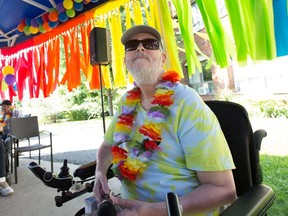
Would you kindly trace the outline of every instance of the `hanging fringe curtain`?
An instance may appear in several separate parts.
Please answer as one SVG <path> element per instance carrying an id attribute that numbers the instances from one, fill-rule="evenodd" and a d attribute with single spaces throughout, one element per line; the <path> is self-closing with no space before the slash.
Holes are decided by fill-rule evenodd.
<path id="1" fill-rule="evenodd" d="M 261 0 L 241 1 L 233 1 L 225 0 L 226 7 L 228 12 L 233 33 L 237 52 L 237 59 L 240 64 L 246 64 L 249 55 L 252 60 L 266 60 L 275 59 L 276 55 L 274 32 L 273 16 L 273 12 L 272 1 Z"/>
<path id="2" fill-rule="evenodd" d="M 190 76 L 195 73 L 196 66 L 198 70 L 198 71 L 202 71 L 202 68 L 195 50 L 196 50 L 196 46 L 197 46 L 194 40 L 193 27 L 192 18 L 191 20 L 192 14 L 192 9 L 190 4 L 190 0 L 183 0 L 181 1 L 173 0 L 173 3 L 177 11 L 178 16 L 178 20 L 182 37 L 184 41 L 186 53 L 186 57 L 188 68 L 188 75 Z"/>
<path id="3" fill-rule="evenodd" d="M 113 74 L 110 78 L 110 66 L 101 66 L 103 86 L 107 88 L 115 87 L 124 87 L 133 80 L 124 67 L 124 48 L 120 41 L 123 31 L 135 24 L 146 24 L 156 27 L 162 35 L 167 57 L 165 68 L 168 69 L 172 68 L 179 72 L 182 77 L 182 69 L 179 59 L 172 21 L 168 4 L 168 0 L 118 0 L 116 1 L 108 1 L 98 7 L 84 13 L 59 26 L 48 33 L 42 34 L 11 48 L 0 49 L 0 65 L 10 65 L 15 68 L 16 86 L 7 86 L 6 82 L 1 82 L 0 94 L 2 97 L 8 94 L 11 100 L 16 94 L 21 101 L 25 91 L 29 90 L 30 98 L 38 97 L 42 91 L 44 97 L 48 97 L 56 89 L 59 84 L 67 84 L 69 92 L 81 84 L 81 73 L 84 74 L 89 85 L 90 89 L 100 89 L 100 66 L 90 66 L 89 34 L 94 26 L 105 27 L 110 31 L 111 38 L 112 60 L 111 66 Z M 229 66 L 229 57 L 236 58 L 240 62 L 246 63 L 248 57 L 254 60 L 272 59 L 276 57 L 276 45 L 274 35 L 273 10 L 272 1 L 260 0 L 241 1 L 237 0 L 225 0 L 234 36 L 235 46 L 231 41 L 223 27 L 218 14 L 216 0 L 205 1 L 201 0 L 196 0 L 202 15 L 206 30 L 213 49 L 213 55 L 217 64 L 222 68 Z M 189 74 L 193 74 L 196 67 L 201 70 L 195 50 L 199 51 L 193 40 L 193 28 L 190 4 L 189 0 L 178 1 L 172 0 L 177 10 L 181 32 L 184 40 Z M 66 70 L 62 78 L 59 73 L 60 59 L 60 40 L 62 36 L 64 43 L 64 53 L 66 61 Z M 124 11 L 126 17 L 120 17 L 120 6 Z"/>
<path id="4" fill-rule="evenodd" d="M 126 16 L 126 26 L 123 27 L 126 27 L 125 30 L 131 28 L 132 24 L 131 23 L 131 16 L 130 9 L 130 5 L 131 4 L 127 3 L 124 5 Z M 131 74 L 129 73 L 127 73 L 128 78 L 128 82 L 131 83 L 133 83 L 133 79 L 134 80 Z M 124 60 L 123 61 L 124 63 Z"/>
<path id="5" fill-rule="evenodd" d="M 110 31 L 112 46 L 112 61 L 111 65 L 114 77 L 110 77 L 110 70 L 109 66 L 101 66 L 104 87 L 111 88 L 112 86 L 111 80 L 113 80 L 113 85 L 117 87 L 124 87 L 133 81 L 132 75 L 128 74 L 124 66 L 124 48 L 120 41 L 120 37 L 123 33 L 123 30 L 130 28 L 132 24 L 144 24 L 144 20 L 142 16 L 142 8 L 145 7 L 144 15 L 148 24 L 155 27 L 156 23 L 163 34 L 165 43 L 167 46 L 167 68 L 174 68 L 182 74 L 181 67 L 178 57 L 172 24 L 170 20 L 169 10 L 166 1 L 157 2 L 150 0 L 143 0 L 139 1 L 133 0 L 120 0 L 108 2 L 77 17 L 58 27 L 47 34 L 42 34 L 33 38 L 32 41 L 23 44 L 29 48 L 25 50 L 22 49 L 18 56 L 19 60 L 13 66 L 17 68 L 17 88 L 19 100 L 22 100 L 25 90 L 29 89 L 30 98 L 39 97 L 41 92 L 47 97 L 61 84 L 66 84 L 69 92 L 81 84 L 81 71 L 85 76 L 87 81 L 91 89 L 100 89 L 99 71 L 99 66 L 90 66 L 89 35 L 93 27 L 97 26 L 102 27 L 106 27 Z M 60 40 L 59 36 L 63 38 L 63 49 L 66 62 L 66 70 L 63 76 L 59 78 L 60 54 Z M 123 6 L 127 15 L 125 29 L 121 29 L 120 7 Z M 16 94 L 14 89 L 6 86 L 9 90 L 10 97 Z M 15 55 L 8 58 L 16 59 Z M 152 12 L 148 12 L 147 6 Z M 82 44 L 78 43 L 81 38 Z M 157 23 L 160 19 L 162 23 Z M 97 20 L 94 24 L 93 20 Z M 4 85 L 1 89 L 4 90 Z M 102 17 L 102 19 L 97 18 Z"/>
<path id="6" fill-rule="evenodd" d="M 288 6 L 288 1 L 286 0 L 274 0 L 273 2 L 274 20 L 275 36 L 276 44 L 277 56 L 283 56 L 288 55 Z"/>
<path id="7" fill-rule="evenodd" d="M 158 29 L 161 34 L 163 38 L 164 45 L 165 51 L 167 55 L 166 64 L 166 68 L 169 69 L 173 69 L 177 71 L 182 78 L 183 74 L 182 69 L 178 55 L 178 54 L 174 30 L 172 25 L 172 21 L 167 1 L 165 0 L 155 0 L 153 6 L 153 11 L 155 11 L 154 15 L 156 28 Z M 157 11 L 158 13 L 155 12 Z"/>
<path id="8" fill-rule="evenodd" d="M 80 63 L 79 44 L 77 27 L 75 27 L 67 31 L 63 35 L 64 46 L 66 63 L 66 70 L 61 82 L 62 85 L 67 84 L 68 91 L 72 91 L 74 87 L 75 88 L 81 84 L 80 67 Z"/>
<path id="9" fill-rule="evenodd" d="M 155 22 L 154 24 L 152 17 L 152 13 L 149 13 L 148 9 L 148 5 L 147 5 L 145 0 L 142 0 L 141 3 L 142 3 L 145 10 L 145 15 L 147 20 L 147 24 L 150 26 L 155 26 Z M 152 4 L 154 3 L 150 4 L 152 2 L 150 1 L 149 5 L 151 9 L 151 5 L 154 5 Z"/>
<path id="10" fill-rule="evenodd" d="M 120 37 L 118 37 L 122 35 L 122 30 L 121 25 L 118 24 L 121 23 L 119 11 L 114 10 L 114 11 L 109 14 L 108 17 L 108 21 L 110 29 L 111 40 L 112 44 L 112 63 L 111 65 L 113 73 L 114 81 L 115 86 L 120 87 L 124 87 L 127 85 L 126 72 L 125 68 L 124 67 L 124 50 L 123 46 L 120 41 Z"/>
<path id="11" fill-rule="evenodd" d="M 247 62 L 248 55 L 249 51 L 249 47 L 247 39 L 248 39 L 247 34 L 252 31 L 249 31 L 250 28 L 245 28 L 244 15 L 242 6 L 240 2 L 238 1 L 233 1 L 225 0 L 227 11 L 229 11 L 229 16 L 231 25 L 233 22 L 232 29 L 233 33 L 236 47 L 237 57 L 238 62 L 245 65 Z"/>
<path id="12" fill-rule="evenodd" d="M 215 58 L 216 62 L 218 63 L 221 68 L 227 67 L 229 62 L 229 58 L 225 44 L 225 40 L 227 40 L 228 39 L 225 34 L 223 27 L 220 20 L 217 7 L 216 2 L 215 0 L 205 1 L 200 0 L 196 0 L 203 19 L 204 25 L 205 23 L 206 32 L 208 33 Z"/>
<path id="13" fill-rule="evenodd" d="M 136 25 L 140 25 L 143 24 L 142 9 L 141 11 L 140 1 L 136 0 L 136 1 L 134 0 L 132 3 L 133 7 L 134 17 L 133 19 Z"/>

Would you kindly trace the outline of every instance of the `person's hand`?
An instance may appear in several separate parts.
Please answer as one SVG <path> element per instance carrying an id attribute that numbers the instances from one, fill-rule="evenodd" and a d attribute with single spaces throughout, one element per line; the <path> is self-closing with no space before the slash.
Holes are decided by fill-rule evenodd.
<path id="1" fill-rule="evenodd" d="M 3 128 L 0 124 L 0 132 L 3 132 Z"/>
<path id="2" fill-rule="evenodd" d="M 94 194 L 95 197 L 97 202 L 100 203 L 103 201 L 106 194 L 109 194 L 110 190 L 109 191 L 108 181 L 106 175 L 106 173 L 101 173 L 103 172 L 96 171 L 95 178 L 94 186 L 93 190 Z"/>
<path id="3" fill-rule="evenodd" d="M 110 198 L 113 202 L 115 206 L 116 205 L 126 208 L 125 209 L 117 214 L 117 216 L 145 216 L 149 215 L 150 216 L 155 215 L 152 213 L 151 215 L 151 203 L 148 203 L 143 201 L 133 200 L 123 199 L 120 197 L 110 196 Z M 156 214 L 157 216 L 157 213 Z"/>

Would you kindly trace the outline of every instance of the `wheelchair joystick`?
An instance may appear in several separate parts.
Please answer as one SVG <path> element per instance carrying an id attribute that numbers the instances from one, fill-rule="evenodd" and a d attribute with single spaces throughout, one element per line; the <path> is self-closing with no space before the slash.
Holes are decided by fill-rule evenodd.
<path id="1" fill-rule="evenodd" d="M 60 173 L 58 175 L 59 178 L 64 178 L 69 177 L 71 176 L 69 172 L 69 167 L 67 165 L 67 159 L 64 159 L 63 165 L 60 169 Z"/>

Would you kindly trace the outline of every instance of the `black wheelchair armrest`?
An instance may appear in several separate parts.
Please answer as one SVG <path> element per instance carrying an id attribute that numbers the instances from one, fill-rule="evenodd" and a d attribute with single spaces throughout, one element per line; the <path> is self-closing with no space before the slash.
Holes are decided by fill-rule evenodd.
<path id="1" fill-rule="evenodd" d="M 96 167 L 96 161 L 92 161 L 92 162 L 86 164 L 79 167 L 75 170 L 73 175 L 74 177 L 78 177 L 82 180 L 84 180 L 90 177 L 94 176 Z M 111 168 L 113 166 L 111 165 L 107 171 L 107 175 L 106 173 L 107 179 L 113 178 L 115 176 L 114 173 Z"/>
<path id="2" fill-rule="evenodd" d="M 242 215 L 248 216 L 265 215 L 267 211 L 273 203 L 276 197 L 274 191 L 268 186 L 263 184 L 259 184 L 252 187 L 243 194 L 234 202 L 226 209 L 222 212 L 221 216 L 244 216 Z"/>
<path id="3" fill-rule="evenodd" d="M 254 132 L 254 136 L 256 148 L 260 151 L 261 147 L 262 139 L 266 137 L 267 136 L 267 132 L 266 131 L 262 129 L 259 129 Z"/>
<path id="4" fill-rule="evenodd" d="M 75 170 L 73 175 L 74 177 L 78 177 L 82 180 L 84 180 L 92 176 L 94 176 L 96 167 L 96 161 L 93 161 L 89 163 L 81 166 L 79 167 Z"/>

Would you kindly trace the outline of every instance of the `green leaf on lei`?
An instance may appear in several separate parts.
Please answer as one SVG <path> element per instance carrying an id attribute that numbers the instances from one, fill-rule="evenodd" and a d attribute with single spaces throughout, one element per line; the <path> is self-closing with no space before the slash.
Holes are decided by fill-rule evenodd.
<path id="1" fill-rule="evenodd" d="M 136 141 L 136 146 L 137 150 L 139 150 L 136 156 L 138 157 L 142 154 L 148 150 L 145 149 L 144 142 L 145 144 L 145 140 L 144 138 L 142 142 Z"/>
<path id="2" fill-rule="evenodd" d="M 165 106 L 156 106 L 151 108 L 148 110 L 156 112 L 157 110 L 157 112 L 161 112 L 165 117 L 166 119 L 170 114 L 170 113 L 169 109 Z"/>

